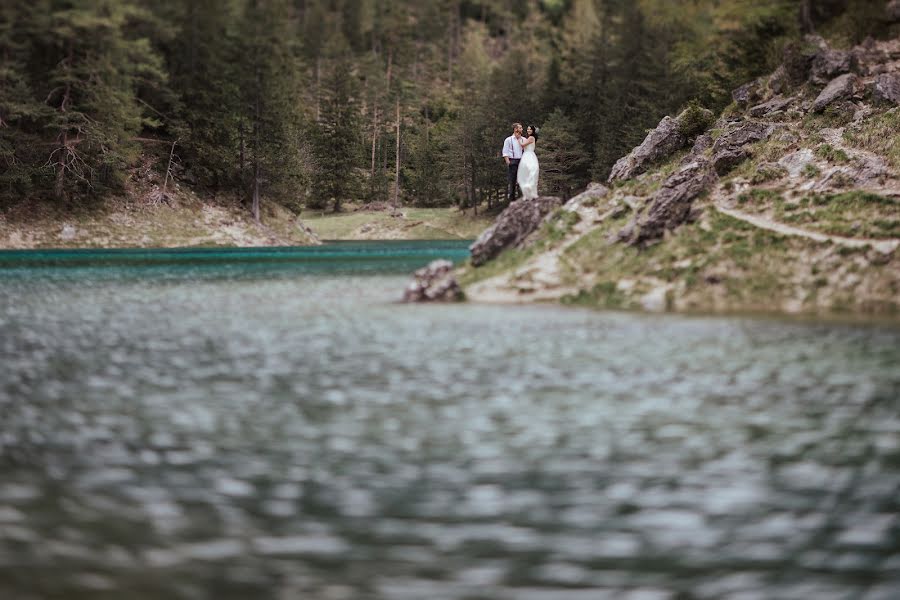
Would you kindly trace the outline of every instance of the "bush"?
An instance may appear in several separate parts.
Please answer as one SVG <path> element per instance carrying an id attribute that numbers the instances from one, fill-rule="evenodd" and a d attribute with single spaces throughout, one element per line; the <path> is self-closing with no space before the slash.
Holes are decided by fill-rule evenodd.
<path id="1" fill-rule="evenodd" d="M 695 102 L 691 102 L 678 117 L 678 129 L 681 134 L 688 138 L 693 138 L 703 133 L 712 125 L 715 120 L 713 113 L 709 110 L 704 108 Z"/>

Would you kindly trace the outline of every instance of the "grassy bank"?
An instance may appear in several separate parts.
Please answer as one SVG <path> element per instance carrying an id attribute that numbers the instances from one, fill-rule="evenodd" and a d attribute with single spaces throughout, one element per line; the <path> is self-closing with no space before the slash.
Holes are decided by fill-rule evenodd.
<path id="1" fill-rule="evenodd" d="M 353 205 L 345 207 L 344 211 L 339 213 L 325 213 L 304 212 L 302 216 L 304 222 L 321 240 L 434 239 L 474 239 L 492 223 L 493 217 L 462 212 L 455 208 L 420 208 L 404 207 L 397 210 L 357 210 Z"/>

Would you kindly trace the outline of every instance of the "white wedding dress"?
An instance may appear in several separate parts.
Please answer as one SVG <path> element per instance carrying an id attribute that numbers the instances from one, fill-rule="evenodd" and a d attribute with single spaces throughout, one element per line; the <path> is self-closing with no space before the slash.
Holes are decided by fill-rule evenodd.
<path id="1" fill-rule="evenodd" d="M 517 175 L 517 182 L 522 192 L 524 199 L 530 200 L 538 197 L 539 162 L 535 153 L 535 141 L 524 148 L 523 155 L 519 164 Z"/>

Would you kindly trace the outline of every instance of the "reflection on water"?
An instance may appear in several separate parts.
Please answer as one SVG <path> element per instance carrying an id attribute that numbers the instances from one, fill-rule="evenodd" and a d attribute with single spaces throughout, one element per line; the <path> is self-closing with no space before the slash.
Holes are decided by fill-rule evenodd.
<path id="1" fill-rule="evenodd" d="M 896 599 L 900 586 L 900 330 L 885 327 L 592 313 L 551 307 L 403 306 L 395 304 L 409 270 L 430 259 L 421 246 L 368 244 L 323 262 L 300 251 L 273 259 L 238 250 L 211 260 L 122 260 L 111 253 L 84 255 L 76 265 L 35 255 L 0 255 L 0 598 L 83 598 L 544 599 L 827 598 Z M 458 257 L 464 246 L 450 244 L 436 252 Z"/>

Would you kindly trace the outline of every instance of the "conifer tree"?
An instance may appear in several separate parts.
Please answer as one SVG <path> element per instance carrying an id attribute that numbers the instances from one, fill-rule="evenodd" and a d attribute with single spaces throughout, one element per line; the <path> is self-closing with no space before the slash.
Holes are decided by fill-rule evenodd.
<path id="1" fill-rule="evenodd" d="M 575 191 L 586 184 L 589 169 L 590 157 L 580 140 L 574 122 L 560 109 L 556 109 L 549 116 L 541 129 L 540 138 L 541 151 L 540 158 L 541 171 L 540 180 L 542 190 L 551 195 L 558 195 L 567 200 Z"/>
<path id="2" fill-rule="evenodd" d="M 316 130 L 316 162 L 312 193 L 313 197 L 311 206 L 324 209 L 330 201 L 333 211 L 339 211 L 343 201 L 353 198 L 360 190 L 358 168 L 361 164 L 361 143 L 359 125 L 358 86 L 349 56 L 349 49 L 345 40 L 337 36 L 328 49 L 332 57 L 328 75 L 323 82 L 320 118 Z"/>

